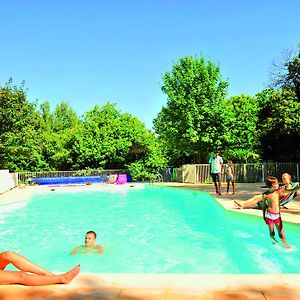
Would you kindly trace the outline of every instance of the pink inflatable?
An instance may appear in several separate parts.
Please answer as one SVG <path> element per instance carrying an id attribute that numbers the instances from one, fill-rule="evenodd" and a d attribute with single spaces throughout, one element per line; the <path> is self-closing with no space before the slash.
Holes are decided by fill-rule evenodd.
<path id="1" fill-rule="evenodd" d="M 125 174 L 119 174 L 116 182 L 118 184 L 123 184 L 127 183 L 127 175 Z"/>

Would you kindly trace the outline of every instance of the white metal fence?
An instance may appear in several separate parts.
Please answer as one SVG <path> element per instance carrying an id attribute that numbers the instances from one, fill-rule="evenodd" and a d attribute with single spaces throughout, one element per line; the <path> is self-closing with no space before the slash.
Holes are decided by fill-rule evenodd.
<path id="1" fill-rule="evenodd" d="M 299 172 L 299 163 L 257 163 L 255 164 L 235 164 L 235 181 L 243 183 L 258 182 L 264 182 L 267 177 L 271 175 L 277 177 L 280 181 L 282 173 L 289 173 L 292 177 L 294 181 L 300 181 Z M 164 175 L 164 181 L 176 181 L 186 183 L 200 183 L 211 182 L 210 168 L 210 164 L 191 164 L 189 165 L 184 165 L 180 168 L 176 168 L 176 179 L 168 180 L 171 176 L 167 174 L 171 174 L 170 170 L 166 171 Z M 225 181 L 225 176 L 223 173 L 222 177 L 222 181 Z"/>
<path id="2" fill-rule="evenodd" d="M 5 192 L 17 186 L 18 184 L 18 182 L 17 173 L 9 173 L 9 170 L 0 170 L 0 194 Z"/>
<path id="3" fill-rule="evenodd" d="M 280 181 L 282 173 L 289 173 L 295 182 L 300 180 L 299 172 L 300 168 L 300 164 L 296 163 L 257 163 L 255 164 L 235 164 L 235 181 L 243 183 L 258 182 L 264 182 L 268 175 L 276 176 Z M 170 168 L 159 171 L 161 177 L 159 181 L 174 181 L 186 183 L 200 183 L 211 182 L 210 169 L 210 164 L 191 164 L 189 165 L 184 165 L 180 168 Z M 87 176 L 106 176 L 112 174 L 128 174 L 129 170 L 120 169 L 118 170 L 90 170 L 68 171 L 26 172 L 18 173 L 18 179 L 19 183 L 28 183 L 29 180 L 33 178 L 42 178 Z M 225 181 L 225 176 L 223 173 L 222 177 L 222 181 Z"/>

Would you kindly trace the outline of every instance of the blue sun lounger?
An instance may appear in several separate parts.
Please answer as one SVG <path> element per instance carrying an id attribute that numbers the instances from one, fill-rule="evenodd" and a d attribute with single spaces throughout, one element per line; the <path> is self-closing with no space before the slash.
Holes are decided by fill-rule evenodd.
<path id="1" fill-rule="evenodd" d="M 286 195 L 284 199 L 280 201 L 280 206 L 282 206 L 286 208 L 285 205 L 286 204 L 291 201 L 294 197 L 296 197 L 298 192 L 296 191 L 297 192 L 293 192 L 287 195 Z M 293 188 L 297 187 L 299 184 L 299 182 L 293 182 L 291 183 L 292 187 Z"/>

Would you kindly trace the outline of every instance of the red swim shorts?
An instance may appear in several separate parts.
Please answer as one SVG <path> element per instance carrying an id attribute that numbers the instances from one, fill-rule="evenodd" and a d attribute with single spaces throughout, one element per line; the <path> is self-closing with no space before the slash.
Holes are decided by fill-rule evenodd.
<path id="1" fill-rule="evenodd" d="M 276 219 L 271 219 L 267 217 L 265 219 L 266 224 L 269 225 L 275 224 L 279 225 L 283 222 L 282 221 L 281 217 L 279 217 Z"/>

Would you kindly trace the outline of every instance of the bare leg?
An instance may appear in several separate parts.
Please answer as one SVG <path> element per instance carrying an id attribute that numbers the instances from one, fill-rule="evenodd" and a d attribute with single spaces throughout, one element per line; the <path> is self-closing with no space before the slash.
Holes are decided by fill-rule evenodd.
<path id="1" fill-rule="evenodd" d="M 220 194 L 221 196 L 221 184 L 219 180 L 218 185 L 219 196 Z"/>
<path id="2" fill-rule="evenodd" d="M 232 179 L 232 185 L 233 193 L 232 193 L 234 196 L 235 192 L 235 186 L 234 179 Z"/>
<path id="3" fill-rule="evenodd" d="M 230 193 L 229 192 L 230 182 L 231 181 L 227 180 L 227 189 L 226 194 Z"/>
<path id="4" fill-rule="evenodd" d="M 268 224 L 269 229 L 269 233 L 272 240 L 272 242 L 274 245 L 276 241 L 277 242 L 276 238 L 275 240 L 274 224 L 270 224 L 269 226 Z"/>
<path id="5" fill-rule="evenodd" d="M 260 193 L 259 195 L 256 195 L 245 201 L 234 200 L 235 205 L 242 209 L 245 208 L 249 208 L 255 206 L 261 201 L 262 201 L 262 197 Z"/>
<path id="6" fill-rule="evenodd" d="M 65 273 L 58 275 L 36 275 L 28 274 L 24 272 L 20 271 L 14 271 L 0 270 L 0 284 L 21 284 L 29 286 L 36 286 L 56 284 L 67 284 L 71 282 L 74 278 L 80 271 L 80 266 L 78 265 L 69 271 Z"/>
<path id="7" fill-rule="evenodd" d="M 218 187 L 216 182 L 214 182 L 215 190 L 216 190 L 216 194 L 220 194 L 219 193 Z"/>
<path id="8" fill-rule="evenodd" d="M 0 253 L 0 270 L 2 269 L 3 270 L 7 265 L 11 263 L 12 264 L 18 269 L 25 272 L 29 272 L 38 275 L 52 275 L 52 273 L 35 264 L 23 256 L 16 253 L 12 251 L 7 251 Z"/>
<path id="9" fill-rule="evenodd" d="M 278 232 L 279 236 L 283 243 L 285 248 L 290 248 L 292 247 L 288 244 L 287 244 L 285 236 L 282 222 L 279 224 L 275 224 L 276 228 Z"/>

